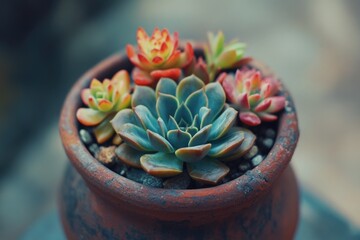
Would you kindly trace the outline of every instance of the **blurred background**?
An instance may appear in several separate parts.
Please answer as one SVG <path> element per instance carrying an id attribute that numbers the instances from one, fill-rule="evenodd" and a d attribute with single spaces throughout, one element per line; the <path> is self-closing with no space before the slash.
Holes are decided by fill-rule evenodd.
<path id="1" fill-rule="evenodd" d="M 267 63 L 281 78 L 292 93 L 297 107 L 301 133 L 300 141 L 292 162 L 302 188 L 317 196 L 355 226 L 360 227 L 360 161 L 359 154 L 360 134 L 360 25 L 360 1 L 311 0 L 295 1 L 215 1 L 172 1 L 56 0 L 2 0 L 0 11 L 0 225 L 0 239 L 16 239 L 36 219 L 56 206 L 57 190 L 67 162 L 58 134 L 57 124 L 61 107 L 67 92 L 82 73 L 104 58 L 123 49 L 126 43 L 135 43 L 136 28 L 142 26 L 150 33 L 155 26 L 168 28 L 171 32 L 178 31 L 183 39 L 205 40 L 207 31 L 223 30 L 228 40 L 235 37 L 248 44 L 247 54 Z"/>

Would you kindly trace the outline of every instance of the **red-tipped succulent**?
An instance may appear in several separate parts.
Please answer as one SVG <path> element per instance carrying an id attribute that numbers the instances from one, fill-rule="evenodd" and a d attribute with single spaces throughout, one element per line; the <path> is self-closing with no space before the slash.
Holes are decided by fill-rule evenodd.
<path id="1" fill-rule="evenodd" d="M 275 113 L 283 109 L 286 101 L 284 96 L 275 96 L 279 91 L 280 85 L 276 78 L 270 77 L 263 77 L 260 71 L 253 69 L 243 68 L 236 71 L 236 75 L 223 73 L 218 78 L 218 80 L 222 85 L 225 91 L 228 100 L 233 106 L 239 110 L 239 117 L 242 122 L 250 126 L 255 126 L 261 124 L 261 121 L 274 121 L 278 119 Z"/>
<path id="2" fill-rule="evenodd" d="M 129 107 L 131 99 L 130 90 L 130 78 L 128 72 L 123 69 L 115 74 L 111 80 L 106 79 L 102 82 L 94 78 L 91 82 L 90 88 L 83 89 L 81 96 L 83 103 L 89 108 L 79 108 L 76 114 L 78 121 L 83 125 L 91 127 L 96 126 L 94 129 L 94 134 L 98 143 L 103 143 L 112 137 L 115 133 L 110 123 L 110 121 L 119 110 Z"/>
<path id="3" fill-rule="evenodd" d="M 126 49 L 128 57 L 135 66 L 132 74 L 135 84 L 150 86 L 154 87 L 159 79 L 163 77 L 167 77 L 176 80 L 180 78 L 182 71 L 180 70 L 190 64 L 194 56 L 193 49 L 190 43 L 186 43 L 184 51 L 179 49 L 179 41 L 178 34 L 176 31 L 172 37 L 167 29 L 161 29 L 155 28 L 155 29 L 151 37 L 149 37 L 143 28 L 139 28 L 137 32 L 137 38 L 138 48 L 137 52 L 132 45 L 127 45 Z"/>

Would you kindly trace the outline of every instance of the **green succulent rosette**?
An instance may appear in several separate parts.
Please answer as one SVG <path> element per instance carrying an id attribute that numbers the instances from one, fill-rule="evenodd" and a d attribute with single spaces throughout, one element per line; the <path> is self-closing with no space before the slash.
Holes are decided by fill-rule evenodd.
<path id="1" fill-rule="evenodd" d="M 182 79 L 179 83 L 167 78 L 162 78 L 157 85 L 156 90 L 145 86 L 136 86 L 132 99 L 132 109 L 124 109 L 118 112 L 111 122 L 115 130 L 125 142 L 118 147 L 117 155 L 122 161 L 131 166 L 141 168 L 151 175 L 162 177 L 170 177 L 181 173 L 185 167 L 192 179 L 209 184 L 217 184 L 230 170 L 223 162 L 236 159 L 247 152 L 254 143 L 255 137 L 250 131 L 234 126 L 237 118 L 237 111 L 225 104 L 226 97 L 222 86 L 216 82 L 205 85 L 203 81 L 193 75 Z"/>

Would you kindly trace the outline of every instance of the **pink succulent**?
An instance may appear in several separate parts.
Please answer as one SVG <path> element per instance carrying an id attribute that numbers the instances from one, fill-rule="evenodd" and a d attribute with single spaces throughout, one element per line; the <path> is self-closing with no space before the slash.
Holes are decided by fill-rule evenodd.
<path id="1" fill-rule="evenodd" d="M 127 45 L 126 49 L 128 57 L 132 63 L 136 66 L 132 74 L 134 81 L 137 85 L 141 85 L 154 86 L 161 77 L 168 77 L 176 80 L 180 77 L 182 68 L 191 63 L 194 53 L 191 44 L 187 43 L 183 52 L 178 48 L 179 40 L 178 34 L 176 31 L 172 37 L 167 29 L 159 30 L 157 27 L 150 38 L 142 27 L 137 30 L 137 37 L 138 49 L 137 53 L 132 45 Z"/>
<path id="2" fill-rule="evenodd" d="M 245 68 L 236 71 L 235 76 L 233 74 L 221 73 L 217 80 L 222 84 L 228 99 L 233 105 L 239 109 L 239 117 L 242 122 L 250 126 L 254 126 L 259 125 L 263 121 L 274 121 L 278 119 L 275 113 L 283 109 L 286 101 L 284 96 L 275 96 L 278 94 L 280 86 L 279 82 L 274 77 L 263 77 L 259 70 Z"/>

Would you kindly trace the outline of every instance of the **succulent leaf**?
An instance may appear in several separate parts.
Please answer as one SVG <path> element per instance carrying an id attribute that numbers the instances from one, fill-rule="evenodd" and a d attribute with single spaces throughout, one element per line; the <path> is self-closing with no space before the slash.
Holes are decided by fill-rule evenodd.
<path id="1" fill-rule="evenodd" d="M 244 133 L 241 131 L 234 131 L 227 134 L 223 137 L 220 139 L 211 142 L 212 146 L 208 154 L 210 157 L 217 158 L 233 153 L 242 143 L 245 137 Z"/>
<path id="2" fill-rule="evenodd" d="M 193 136 L 189 142 L 189 147 L 200 145 L 201 145 L 207 142 L 210 131 L 210 130 L 212 126 L 213 125 L 209 124 L 201 129 L 194 135 Z"/>
<path id="3" fill-rule="evenodd" d="M 141 156 L 144 155 L 144 152 L 138 151 L 128 145 L 123 143 L 124 144 L 122 144 L 116 148 L 115 152 L 118 158 L 125 163 L 130 166 L 138 168 L 141 168 L 140 159 Z"/>
<path id="4" fill-rule="evenodd" d="M 167 29 L 160 30 L 156 27 L 151 37 L 147 35 L 144 29 L 139 28 L 137 32 L 137 38 L 138 48 L 137 52 L 132 45 L 127 45 L 126 50 L 128 57 L 132 63 L 136 66 L 133 71 L 133 76 L 134 80 L 137 85 L 143 85 L 152 86 L 156 85 L 156 82 L 163 77 L 168 77 L 176 81 L 181 75 L 181 68 L 185 67 L 191 63 L 194 55 L 192 46 L 188 43 L 185 46 L 184 51 L 181 51 L 178 46 L 179 39 L 178 38 L 178 33 L 175 32 L 173 36 L 171 36 Z"/>
<path id="5" fill-rule="evenodd" d="M 132 147 L 140 151 L 152 151 L 156 150 L 154 148 L 149 141 L 145 130 L 135 125 L 130 123 L 126 123 L 120 127 L 118 133 L 123 140 Z"/>
<path id="6" fill-rule="evenodd" d="M 174 149 L 170 143 L 165 138 L 158 134 L 149 130 L 147 130 L 147 132 L 149 140 L 156 151 L 167 153 L 171 153 L 174 152 Z"/>
<path id="7" fill-rule="evenodd" d="M 102 122 L 107 116 L 107 114 L 90 108 L 79 108 L 77 111 L 76 115 L 79 122 L 84 125 L 87 126 L 95 126 Z"/>
<path id="8" fill-rule="evenodd" d="M 231 157 L 243 143 L 245 134 L 240 130 L 233 127 L 238 112 L 230 107 L 225 107 L 225 92 L 219 83 L 204 84 L 201 80 L 194 76 L 189 76 L 180 81 L 179 84 L 169 79 L 160 79 L 159 86 L 154 90 L 148 87 L 141 87 L 137 86 L 132 103 L 133 110 L 121 110 L 112 121 L 114 127 L 126 145 L 142 152 L 152 152 L 142 156 L 140 160 L 142 168 L 150 174 L 158 176 L 168 176 L 181 173 L 183 162 L 192 163 L 205 161 L 211 165 L 205 168 L 202 164 L 194 166 L 194 178 L 212 184 L 220 179 L 228 171 L 227 167 L 217 162 L 214 158 Z M 217 171 L 211 170 L 211 176 L 197 176 L 203 174 L 205 169 L 210 170 L 213 165 L 221 168 Z M 156 109 L 155 113 L 150 109 Z M 174 161 L 174 163 L 167 162 Z"/>
<path id="9" fill-rule="evenodd" d="M 188 133 L 179 129 L 174 129 L 176 130 L 172 130 L 168 131 L 167 136 L 168 139 L 172 146 L 176 149 L 188 146 L 188 144 L 191 138 L 191 134 Z"/>
<path id="10" fill-rule="evenodd" d="M 208 105 L 208 98 L 206 94 L 205 93 L 204 89 L 200 89 L 194 92 L 186 99 L 185 104 L 190 110 L 193 116 L 194 116 L 199 112 L 200 108 L 205 106 L 206 108 Z"/>
<path id="11" fill-rule="evenodd" d="M 261 72 L 255 69 L 250 69 L 247 67 L 237 70 L 236 75 L 228 74 L 223 74 L 217 79 L 221 83 L 228 99 L 232 103 L 235 108 L 240 109 L 239 117 L 240 121 L 250 126 L 256 126 L 262 123 L 260 121 L 273 121 L 277 119 L 277 115 L 271 114 L 281 111 L 285 106 L 286 100 L 284 96 L 274 96 L 280 91 L 280 84 L 275 78 L 262 76 Z"/>
<path id="12" fill-rule="evenodd" d="M 156 89 L 156 97 L 158 97 L 160 93 L 166 94 L 170 95 L 175 96 L 176 92 L 176 89 L 177 85 L 172 79 L 166 78 L 162 78 L 158 83 Z"/>
<path id="13" fill-rule="evenodd" d="M 189 108 L 183 103 L 178 107 L 178 108 L 175 113 L 175 118 L 176 122 L 178 122 L 180 127 L 184 124 L 191 124 L 193 121 L 193 117 L 191 112 Z M 181 124 L 182 122 L 183 124 Z M 182 120 L 184 121 L 181 121 Z"/>
<path id="14" fill-rule="evenodd" d="M 256 139 L 256 136 L 249 130 L 244 128 L 240 128 L 236 127 L 235 130 L 243 132 L 244 136 L 244 139 L 241 145 L 235 150 L 221 157 L 220 161 L 232 161 L 237 160 L 241 157 L 248 153 L 254 144 Z"/>
<path id="15" fill-rule="evenodd" d="M 177 149 L 175 152 L 176 157 L 185 162 L 194 162 L 202 160 L 205 157 L 209 151 L 211 147 L 211 144 L 205 144 L 196 146 L 189 147 L 185 147 Z"/>
<path id="16" fill-rule="evenodd" d="M 181 103 L 185 102 L 189 95 L 198 90 L 203 88 L 204 86 L 204 84 L 200 79 L 193 75 L 191 75 L 181 80 L 176 90 L 176 96 L 180 103 Z"/>
<path id="17" fill-rule="evenodd" d="M 161 152 L 156 152 L 158 153 L 150 154 L 146 154 L 142 156 L 141 156 L 140 160 L 142 168 L 147 172 L 152 175 L 162 177 L 169 177 L 177 175 L 181 173 L 183 168 L 183 162 L 176 158 L 174 154 L 169 154 Z"/>
<path id="18" fill-rule="evenodd" d="M 99 144 L 101 144 L 105 142 L 111 138 L 114 134 L 115 132 L 110 123 L 110 122 L 112 115 L 110 115 L 103 121 L 98 125 L 95 127 L 93 131 L 96 139 Z"/>
<path id="19" fill-rule="evenodd" d="M 211 109 L 210 115 L 209 117 L 212 121 L 223 109 L 226 99 L 226 97 L 224 91 L 221 86 L 218 82 L 214 83 L 211 83 L 206 85 L 205 90 L 205 92 L 208 98 L 208 108 Z"/>
<path id="20" fill-rule="evenodd" d="M 117 113 L 114 118 L 110 121 L 115 131 L 118 132 L 123 125 L 127 123 L 132 123 L 136 125 L 141 126 L 141 124 L 138 124 L 137 119 L 135 116 L 134 111 L 130 109 L 123 109 L 123 110 Z"/>
<path id="21" fill-rule="evenodd" d="M 205 56 L 207 61 L 207 65 L 210 78 L 210 81 L 213 81 L 216 74 L 222 69 L 232 68 L 233 67 L 240 63 L 243 57 L 245 48 L 245 44 L 239 42 L 234 40 L 227 44 L 224 44 L 225 40 L 224 36 L 222 32 L 218 32 L 217 35 L 210 33 L 208 35 L 208 46 L 205 47 Z"/>
<path id="22" fill-rule="evenodd" d="M 140 122 L 142 126 L 144 129 L 148 129 L 154 132 L 159 133 L 161 132 L 159 128 L 157 120 L 153 115 L 148 108 L 143 105 L 137 105 L 133 110 L 135 114 L 135 116 L 138 122 Z"/>
<path id="23" fill-rule="evenodd" d="M 237 111 L 232 108 L 228 108 L 212 123 L 212 127 L 209 134 L 209 139 L 210 141 L 218 139 L 225 135 L 234 124 L 236 120 Z"/>
<path id="24" fill-rule="evenodd" d="M 216 184 L 226 175 L 227 175 L 230 170 L 226 165 L 216 160 L 212 159 L 204 159 L 204 160 L 197 162 L 192 163 L 188 163 L 188 172 L 191 178 L 195 179 L 195 180 L 206 184 L 210 184 L 212 185 Z"/>
<path id="25" fill-rule="evenodd" d="M 176 98 L 172 95 L 160 93 L 158 96 L 156 104 L 156 109 L 159 117 L 163 119 L 167 119 L 171 116 L 174 116 L 176 111 L 178 108 L 178 102 Z"/>
<path id="26" fill-rule="evenodd" d="M 83 103 L 89 108 L 79 108 L 76 114 L 78 121 L 85 126 L 98 126 L 93 130 L 99 144 L 111 138 L 114 133 L 109 122 L 116 112 L 129 106 L 131 101 L 130 88 L 130 77 L 126 70 L 121 70 L 114 75 L 111 80 L 106 79 L 102 82 L 96 79 L 93 79 L 90 84 L 90 88 L 82 89 L 81 96 Z"/>
<path id="27" fill-rule="evenodd" d="M 143 105 L 149 109 L 151 113 L 156 114 L 156 107 L 155 109 L 156 104 L 156 100 L 154 91 L 150 88 L 145 86 L 136 86 L 132 97 L 132 106 L 133 108 L 138 105 Z"/>

